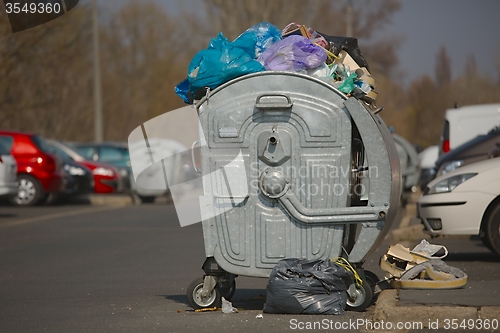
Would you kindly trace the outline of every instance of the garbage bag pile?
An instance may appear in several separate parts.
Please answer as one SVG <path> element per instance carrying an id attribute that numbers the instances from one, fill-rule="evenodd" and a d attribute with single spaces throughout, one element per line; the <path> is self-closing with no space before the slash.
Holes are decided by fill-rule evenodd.
<path id="1" fill-rule="evenodd" d="M 376 99 L 375 81 L 370 74 L 368 65 L 360 51 L 355 38 L 331 36 L 325 35 L 303 25 L 291 23 L 281 30 L 276 26 L 265 21 L 252 26 L 231 42 L 221 33 L 211 40 L 207 48 L 198 52 L 189 63 L 187 78 L 177 85 L 175 91 L 187 104 L 192 104 L 194 100 L 199 100 L 209 91 L 234 78 L 248 74 L 264 71 L 291 71 L 310 75 L 330 84 L 348 96 L 353 96 L 373 105 Z"/>
<path id="2" fill-rule="evenodd" d="M 330 259 L 322 260 L 315 260 L 290 258 L 280 260 L 271 272 L 267 287 L 266 303 L 264 305 L 263 311 L 267 313 L 290 314 L 343 314 L 346 307 L 347 295 L 346 291 L 352 280 L 352 274 L 342 266 L 334 263 Z"/>

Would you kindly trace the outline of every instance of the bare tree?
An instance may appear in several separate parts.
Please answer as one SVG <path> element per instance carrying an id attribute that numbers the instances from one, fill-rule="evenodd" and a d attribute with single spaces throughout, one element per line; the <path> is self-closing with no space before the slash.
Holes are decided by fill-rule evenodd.
<path id="1" fill-rule="evenodd" d="M 409 135 L 414 138 L 414 142 L 419 143 L 423 148 L 438 143 L 442 127 L 444 112 L 455 105 L 463 106 L 468 105 L 499 102 L 500 98 L 500 87 L 493 79 L 480 75 L 477 70 L 473 56 L 469 56 L 463 72 L 459 77 L 443 85 L 435 84 L 429 77 L 423 77 L 414 81 L 407 92 L 408 100 L 407 99 L 408 106 L 412 111 L 413 116 L 406 119 L 414 125 L 410 129 Z"/>
<path id="2" fill-rule="evenodd" d="M 500 44 L 496 47 L 496 51 L 494 53 L 495 64 L 496 76 L 496 80 L 498 85 L 500 85 Z"/>
<path id="3" fill-rule="evenodd" d="M 168 15 L 161 6 L 151 1 L 143 3 L 129 2 L 110 18 L 109 23 L 103 27 L 102 35 L 104 115 L 105 139 L 126 141 L 129 133 L 136 127 L 155 116 L 176 108 L 182 106 L 182 100 L 175 95 L 174 89 L 176 84 L 186 77 L 188 61 L 194 53 L 191 49 L 184 36 L 179 32 L 187 30 L 183 27 L 183 22 Z"/>
<path id="4" fill-rule="evenodd" d="M 376 37 L 375 32 L 388 23 L 392 14 L 399 9 L 399 0 L 377 0 L 369 3 L 344 0 L 265 1 L 261 0 L 234 1 L 224 0 L 201 0 L 203 5 L 198 11 L 203 15 L 194 15 L 185 11 L 172 16 L 155 2 L 129 2 L 101 22 L 101 46 L 105 132 L 105 139 L 125 141 L 131 130 L 153 117 L 183 105 L 182 101 L 174 92 L 175 85 L 186 77 L 188 64 L 196 52 L 206 47 L 208 40 L 221 31 L 231 40 L 255 23 L 268 21 L 281 28 L 290 22 L 297 22 L 329 35 L 345 35 L 347 30 L 346 10 L 350 5 L 353 15 L 352 30 L 378 84 L 376 89 L 379 93 L 377 104 L 386 106 L 382 116 L 388 125 L 394 126 L 399 134 L 424 147 L 438 142 L 444 111 L 457 103 L 461 105 L 496 102 L 500 99 L 500 84 L 493 79 L 483 76 L 478 72 L 473 56 L 469 56 L 464 71 L 455 79 L 451 79 L 450 60 L 444 48 L 436 55 L 436 80 L 426 77 L 417 78 L 406 90 L 394 74 L 397 63 L 396 51 L 400 39 L 389 36 Z M 0 15 L 0 119 L 3 128 L 35 131 L 47 136 L 71 140 L 92 140 L 93 126 L 92 93 L 90 12 L 88 2 L 82 0 L 78 7 L 55 21 L 12 35 L 5 15 Z"/>
<path id="5" fill-rule="evenodd" d="M 376 72 L 388 75 L 397 66 L 397 57 L 395 51 L 400 42 L 400 38 L 393 36 L 387 36 L 382 39 L 374 39 L 375 32 L 382 28 L 390 22 L 390 16 L 400 8 L 400 0 L 376 0 L 369 3 L 344 0 L 307 0 L 301 1 L 279 0 L 249 0 L 245 1 L 223 0 L 203 0 L 205 15 L 196 21 L 197 30 L 207 37 L 213 37 L 220 31 L 231 40 L 256 23 L 266 21 L 274 24 L 280 28 L 284 28 L 288 23 L 293 22 L 303 24 L 327 35 L 345 36 L 347 31 L 346 8 L 350 5 L 354 18 L 352 24 L 353 37 L 359 38 L 361 50 L 367 59 L 370 65 Z"/>
<path id="6" fill-rule="evenodd" d="M 477 66 L 475 58 L 473 54 L 469 54 L 466 59 L 466 62 L 464 68 L 464 75 L 467 77 L 473 77 L 477 76 L 478 72 L 477 71 Z"/>
<path id="7" fill-rule="evenodd" d="M 75 126 L 68 131 L 67 127 L 77 122 L 80 129 L 84 130 L 82 116 L 88 108 L 86 104 L 87 96 L 85 96 L 88 76 L 84 76 L 89 64 L 88 53 L 89 30 L 85 28 L 88 23 L 88 7 L 83 3 L 78 8 L 55 20 L 28 30 L 13 34 L 10 30 L 5 16 L 0 17 L 0 74 L 3 78 L 0 82 L 0 119 L 2 126 L 20 130 L 35 131 L 48 136 L 64 136 L 64 133 L 75 131 Z"/>
<path id="8" fill-rule="evenodd" d="M 436 62 L 435 69 L 436 81 L 439 86 L 444 86 L 450 83 L 451 79 L 451 68 L 450 59 L 444 46 L 442 46 L 436 56 Z"/>

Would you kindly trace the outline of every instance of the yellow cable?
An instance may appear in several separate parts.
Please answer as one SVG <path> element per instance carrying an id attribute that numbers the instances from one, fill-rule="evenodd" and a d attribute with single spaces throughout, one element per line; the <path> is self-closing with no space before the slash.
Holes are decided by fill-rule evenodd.
<path id="1" fill-rule="evenodd" d="M 196 312 L 200 312 L 215 311 L 221 310 L 221 308 L 213 307 L 209 307 L 211 308 L 202 308 L 194 310 Z"/>
<path id="2" fill-rule="evenodd" d="M 332 263 L 333 262 L 349 271 L 354 275 L 355 281 L 357 287 L 361 287 L 363 280 L 362 280 L 357 272 L 349 262 L 345 258 L 341 257 L 331 259 Z"/>

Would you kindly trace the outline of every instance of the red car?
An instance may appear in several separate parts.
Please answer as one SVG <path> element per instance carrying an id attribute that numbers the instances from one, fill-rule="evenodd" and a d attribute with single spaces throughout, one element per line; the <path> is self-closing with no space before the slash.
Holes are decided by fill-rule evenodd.
<path id="1" fill-rule="evenodd" d="M 17 162 L 17 170 L 18 192 L 17 196 L 13 197 L 11 202 L 16 205 L 25 206 L 34 205 L 44 199 L 48 193 L 64 191 L 66 180 L 61 161 L 57 156 L 51 154 L 43 139 L 38 135 L 24 132 L 0 130 L 0 135 L 5 136 L 9 136 L 13 138 L 11 153 Z"/>
<path id="2" fill-rule="evenodd" d="M 123 179 L 121 178 L 119 170 L 114 166 L 104 163 L 88 160 L 83 157 L 75 151 L 72 147 L 61 142 L 60 141 L 48 139 L 47 143 L 55 149 L 59 149 L 72 158 L 76 162 L 86 166 L 91 170 L 94 177 L 94 193 L 108 193 L 121 192 L 123 189 Z"/>

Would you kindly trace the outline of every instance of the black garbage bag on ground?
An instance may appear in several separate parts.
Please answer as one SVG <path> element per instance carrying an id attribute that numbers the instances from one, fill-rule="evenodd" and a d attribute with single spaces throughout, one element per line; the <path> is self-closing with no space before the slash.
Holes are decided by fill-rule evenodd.
<path id="1" fill-rule="evenodd" d="M 329 260 L 289 259 L 285 259 L 278 262 L 271 273 L 267 287 L 267 296 L 263 311 L 267 313 L 310 314 L 343 314 L 346 306 L 347 295 L 346 291 L 352 280 L 352 274 L 342 267 L 335 264 Z"/>

